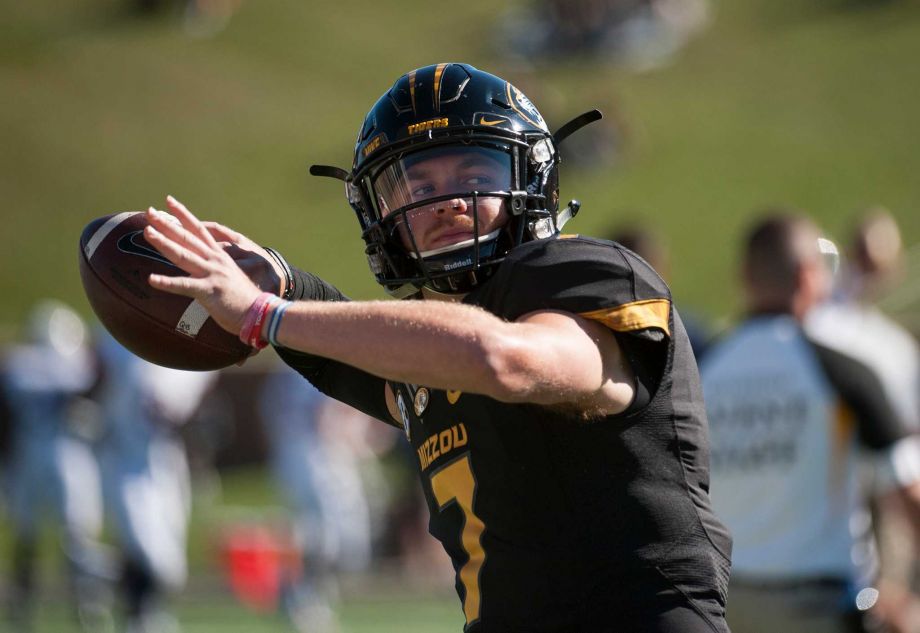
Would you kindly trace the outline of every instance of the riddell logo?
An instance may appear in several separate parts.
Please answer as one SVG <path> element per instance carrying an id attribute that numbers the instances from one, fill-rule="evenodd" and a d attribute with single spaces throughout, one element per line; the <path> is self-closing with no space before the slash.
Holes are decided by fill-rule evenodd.
<path id="1" fill-rule="evenodd" d="M 450 271 L 464 266 L 468 266 L 472 264 L 472 258 L 467 258 L 460 261 L 448 263 L 444 265 L 444 271 Z"/>
<path id="2" fill-rule="evenodd" d="M 124 235 L 117 241 L 117 248 L 122 252 L 152 259 L 160 262 L 169 266 L 175 267 L 175 265 L 154 249 L 144 240 L 142 235 L 143 231 L 136 231 Z"/>

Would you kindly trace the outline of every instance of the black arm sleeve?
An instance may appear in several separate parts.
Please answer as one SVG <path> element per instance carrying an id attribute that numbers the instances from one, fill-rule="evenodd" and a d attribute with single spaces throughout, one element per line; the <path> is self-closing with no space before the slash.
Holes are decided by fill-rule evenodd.
<path id="1" fill-rule="evenodd" d="M 398 426 L 389 413 L 385 400 L 385 380 L 349 365 L 323 357 L 275 346 L 276 352 L 283 361 L 299 373 L 323 393 L 355 408 L 370 416 L 392 425 Z M 314 274 L 292 267 L 294 287 L 293 300 L 348 301 L 347 297 L 336 288 Z"/>
<path id="2" fill-rule="evenodd" d="M 910 431 L 905 426 L 886 396 L 885 389 L 876 373 L 864 364 L 846 355 L 811 341 L 826 375 L 839 395 L 855 414 L 859 438 L 862 444 L 871 449 L 882 449 L 909 435 Z"/>
<path id="3" fill-rule="evenodd" d="M 293 299 L 298 300 L 335 301 L 348 301 L 349 299 L 336 288 L 315 275 L 291 266 L 294 286 Z"/>
<path id="4" fill-rule="evenodd" d="M 615 333 L 618 343 L 629 362 L 635 377 L 635 395 L 629 407 L 618 415 L 624 416 L 640 410 L 649 404 L 657 391 L 662 379 L 667 361 L 668 345 L 667 340 L 656 341 L 648 337 L 636 336 L 632 333 Z"/>

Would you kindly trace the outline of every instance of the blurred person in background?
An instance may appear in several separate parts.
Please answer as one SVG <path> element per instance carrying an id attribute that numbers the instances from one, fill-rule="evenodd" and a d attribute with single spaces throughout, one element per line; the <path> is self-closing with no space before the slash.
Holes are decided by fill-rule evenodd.
<path id="1" fill-rule="evenodd" d="M 268 375 L 262 390 L 260 412 L 268 435 L 272 470 L 293 515 L 295 542 L 302 555 L 302 573 L 292 586 L 283 587 L 283 607 L 297 630 L 303 633 L 325 633 L 338 630 L 334 610 L 339 592 L 338 577 L 340 573 L 366 570 L 370 562 L 372 541 L 371 509 L 366 495 L 362 472 L 366 460 L 374 455 L 374 449 L 368 441 L 368 434 L 378 430 L 371 418 L 319 392 L 293 370 L 285 366 Z M 380 472 L 370 475 L 380 479 Z"/>
<path id="2" fill-rule="evenodd" d="M 915 336 L 876 306 L 883 297 L 895 296 L 904 279 L 905 265 L 900 230 L 894 216 L 884 207 L 874 207 L 864 211 L 858 218 L 852 230 L 833 299 L 809 314 L 808 325 L 816 339 L 826 345 L 839 347 L 873 369 L 882 379 L 882 384 L 892 405 L 914 434 L 920 433 L 920 353 Z M 895 631 L 920 631 L 920 554 L 920 533 L 911 529 L 910 513 L 916 511 L 915 505 L 905 504 L 901 495 L 883 495 L 875 499 L 882 571 L 879 583 L 880 594 L 875 612 Z"/>
<path id="3" fill-rule="evenodd" d="M 504 57 L 529 64 L 536 60 L 549 61 L 566 56 L 587 56 L 605 59 L 639 73 L 666 65 L 691 38 L 708 24 L 710 12 L 708 0 L 535 0 L 523 6 L 511 10 L 500 23 L 497 47 Z"/>
<path id="4" fill-rule="evenodd" d="M 627 224 L 612 229 L 606 237 L 632 251 L 644 259 L 666 282 L 670 275 L 671 263 L 669 250 L 662 236 L 647 227 L 637 224 Z M 698 364 L 707 349 L 712 339 L 712 334 L 708 326 L 691 310 L 683 309 L 682 316 L 689 340 Z"/>
<path id="5" fill-rule="evenodd" d="M 179 630 L 179 624 L 167 609 L 167 599 L 183 588 L 187 579 L 186 539 L 191 502 L 189 469 L 179 427 L 192 417 L 206 393 L 215 381 L 218 373 L 181 371 L 158 366 L 138 358 L 101 329 L 97 350 L 103 373 L 99 402 L 103 410 L 105 429 L 100 452 L 106 509 L 112 520 L 121 554 L 120 584 L 128 633 L 172 633 Z"/>
<path id="6" fill-rule="evenodd" d="M 920 447 L 884 387 L 884 377 L 847 349 L 854 333 L 835 337 L 831 331 L 817 332 L 808 318 L 829 295 L 836 249 L 803 214 L 777 210 L 764 215 L 749 232 L 744 246 L 742 275 L 747 311 L 746 321 L 709 351 L 701 366 L 704 392 L 711 428 L 713 506 L 732 531 L 735 541 L 727 618 L 734 633 L 820 633 L 864 631 L 867 624 L 863 616 L 877 601 L 878 567 L 868 503 L 873 496 L 896 495 L 911 507 L 920 529 Z"/>
<path id="7" fill-rule="evenodd" d="M 86 631 L 105 631 L 110 624 L 103 582 L 106 575 L 106 558 L 98 540 L 104 522 L 99 468 L 94 450 L 99 431 L 98 411 L 86 396 L 94 385 L 97 373 L 84 322 L 71 308 L 57 300 L 44 300 L 32 308 L 27 321 L 27 342 L 11 347 L 5 352 L 0 380 L 10 433 L 9 452 L 4 457 L 4 481 L 8 509 L 13 529 L 8 614 L 14 631 L 30 631 L 36 596 L 37 547 L 47 518 L 52 520 L 63 549 L 70 586 L 80 623 Z"/>
<path id="8" fill-rule="evenodd" d="M 141 15 L 153 15 L 181 6 L 183 27 L 188 37 L 201 38 L 213 37 L 225 29 L 233 16 L 239 9 L 243 0 L 131 0 L 130 4 L 134 12 Z"/>

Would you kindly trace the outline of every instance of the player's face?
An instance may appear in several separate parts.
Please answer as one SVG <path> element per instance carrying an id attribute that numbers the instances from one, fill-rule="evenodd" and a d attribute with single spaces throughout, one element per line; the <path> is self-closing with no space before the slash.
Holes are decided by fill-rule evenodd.
<path id="1" fill-rule="evenodd" d="M 404 161 L 400 166 L 399 187 L 388 187 L 378 178 L 381 208 L 384 214 L 403 206 L 435 197 L 457 195 L 443 200 L 420 206 L 407 212 L 404 218 L 396 221 L 404 247 L 413 252 L 413 238 L 418 251 L 423 254 L 471 240 L 476 236 L 476 224 L 473 216 L 475 207 L 480 237 L 487 236 L 502 227 L 509 219 L 502 197 L 477 195 L 475 205 L 470 192 L 497 192 L 511 189 L 510 155 L 498 150 L 474 147 L 430 151 L 412 162 Z"/>

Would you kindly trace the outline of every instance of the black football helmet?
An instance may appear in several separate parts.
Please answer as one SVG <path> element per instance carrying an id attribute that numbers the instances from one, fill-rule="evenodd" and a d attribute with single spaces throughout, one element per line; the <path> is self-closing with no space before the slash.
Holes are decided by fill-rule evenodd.
<path id="1" fill-rule="evenodd" d="M 371 271 L 390 294 L 400 298 L 416 294 L 423 285 L 440 292 L 465 292 L 490 275 L 509 250 L 525 241 L 553 237 L 578 209 L 576 200 L 559 212 L 558 166 L 560 159 L 556 146 L 569 134 L 602 116 L 598 110 L 587 112 L 551 134 L 540 113 L 527 97 L 509 82 L 465 64 L 443 63 L 420 68 L 400 77 L 369 111 L 358 133 L 351 171 L 320 165 L 311 166 L 311 174 L 341 178 L 346 184 L 346 195 L 360 222 Z M 473 220 L 469 238 L 438 248 L 423 250 L 412 217 L 434 207 L 448 205 L 463 206 Z M 439 189 L 416 185 L 414 171 L 428 159 L 446 159 L 458 164 L 488 165 L 488 176 L 472 174 Z M 501 202 L 509 220 L 482 235 L 480 209 Z"/>

